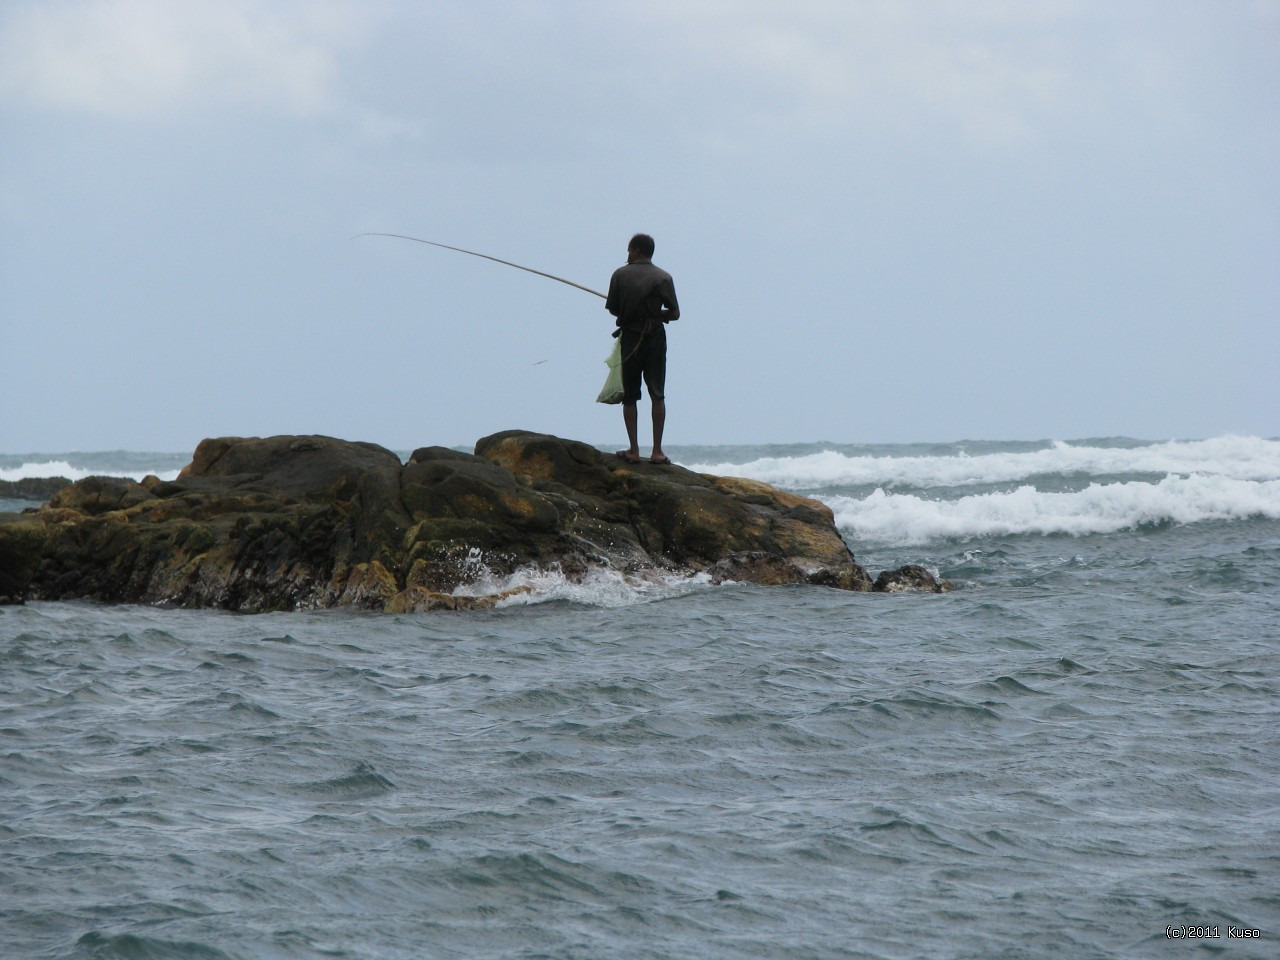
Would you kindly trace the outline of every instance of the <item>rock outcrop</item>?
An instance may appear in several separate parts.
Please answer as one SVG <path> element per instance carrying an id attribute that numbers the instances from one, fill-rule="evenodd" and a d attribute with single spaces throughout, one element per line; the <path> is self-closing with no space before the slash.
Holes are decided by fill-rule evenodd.
<path id="1" fill-rule="evenodd" d="M 70 485 L 72 481 L 62 477 L 47 477 L 45 478 L 26 478 L 14 481 L 0 480 L 0 498 L 33 501 L 46 501 L 62 489 Z"/>
<path id="2" fill-rule="evenodd" d="M 699 474 L 674 465 L 629 464 L 586 444 L 519 430 L 481 439 L 473 456 L 437 446 L 419 449 L 405 463 L 384 447 L 318 436 L 205 439 L 176 481 L 89 477 L 59 491 L 39 510 L 0 515 L 0 602 L 75 598 L 254 611 L 353 606 L 396 612 L 491 605 L 501 599 L 503 578 L 526 567 L 556 568 L 572 579 L 602 567 L 638 577 L 667 571 L 766 584 L 809 583 L 860 591 L 873 589 L 872 579 L 855 561 L 824 504 L 750 480 Z"/>

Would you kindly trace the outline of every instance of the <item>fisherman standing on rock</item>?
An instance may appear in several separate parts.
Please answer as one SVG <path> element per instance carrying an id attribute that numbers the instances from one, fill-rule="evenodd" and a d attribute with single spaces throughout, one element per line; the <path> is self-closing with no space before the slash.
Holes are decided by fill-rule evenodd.
<path id="1" fill-rule="evenodd" d="M 612 274 L 605 306 L 616 319 L 615 336 L 621 336 L 623 395 L 622 410 L 630 448 L 616 452 L 618 456 L 631 463 L 640 463 L 637 429 L 642 377 L 652 405 L 653 446 L 650 462 L 657 464 L 671 463 L 661 446 L 666 414 L 665 398 L 666 350 L 665 324 L 681 316 L 671 275 L 653 264 L 654 240 L 646 234 L 635 234 L 628 244 L 627 263 Z"/>

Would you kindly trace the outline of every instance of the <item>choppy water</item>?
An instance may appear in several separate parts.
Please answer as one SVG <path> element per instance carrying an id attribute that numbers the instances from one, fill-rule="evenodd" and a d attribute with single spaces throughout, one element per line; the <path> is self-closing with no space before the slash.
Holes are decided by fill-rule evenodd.
<path id="1" fill-rule="evenodd" d="M 813 492 L 831 504 L 858 557 L 872 569 L 924 561 L 961 586 L 951 595 L 854 595 L 818 588 L 711 587 L 697 582 L 568 584 L 547 571 L 526 575 L 538 590 L 519 604 L 481 614 L 388 616 L 339 611 L 254 616 L 84 604 L 0 608 L 0 956 L 44 958 L 797 957 L 1276 957 L 1280 946 L 1280 442 L 1223 437 L 1202 443 L 684 449 L 680 460 Z M 1170 943 L 1170 925 L 1216 927 L 1217 938 Z M 1232 938 L 1233 927 L 1259 931 L 1261 940 Z"/>

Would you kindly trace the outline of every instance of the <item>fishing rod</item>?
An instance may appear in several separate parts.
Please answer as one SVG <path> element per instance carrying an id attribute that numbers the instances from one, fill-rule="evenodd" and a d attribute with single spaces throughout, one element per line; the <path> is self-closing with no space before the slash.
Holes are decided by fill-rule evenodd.
<path id="1" fill-rule="evenodd" d="M 351 238 L 355 239 L 368 236 L 376 236 L 403 239 L 446 249 L 486 259 L 560 282 L 595 295 L 603 299 L 607 299 L 605 294 L 564 278 L 485 254 L 445 244 L 404 235 L 389 233 L 363 233 Z"/>

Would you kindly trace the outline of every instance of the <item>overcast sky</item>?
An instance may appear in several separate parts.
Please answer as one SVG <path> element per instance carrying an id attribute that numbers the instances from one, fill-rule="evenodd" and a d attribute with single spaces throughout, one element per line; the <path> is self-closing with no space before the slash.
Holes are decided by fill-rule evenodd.
<path id="1" fill-rule="evenodd" d="M 321 433 L 408 450 L 520 427 L 604 444 L 623 441 L 619 408 L 596 404 L 613 322 L 594 295 L 481 259 L 359 232 L 397 232 L 481 251 L 604 290 L 635 230 L 657 238 L 656 262 L 674 274 L 684 316 L 669 329 L 668 443 L 1207 437 L 1280 434 L 1280 9 L 1277 0 L 718 0 L 467 2 L 245 0 L 3 0 L 0 28 L 0 451 L 189 450 L 204 436 Z"/>

